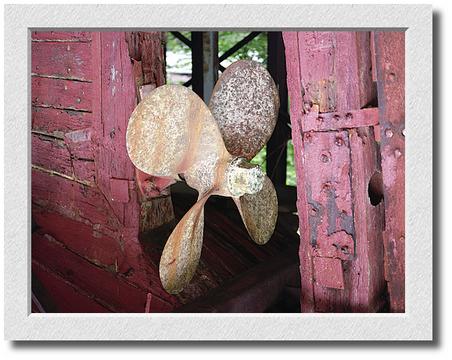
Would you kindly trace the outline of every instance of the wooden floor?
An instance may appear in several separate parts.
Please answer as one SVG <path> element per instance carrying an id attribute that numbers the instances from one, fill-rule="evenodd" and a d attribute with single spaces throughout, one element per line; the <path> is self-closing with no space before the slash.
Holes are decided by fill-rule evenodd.
<path id="1" fill-rule="evenodd" d="M 256 245 L 249 236 L 232 199 L 216 196 L 210 197 L 205 207 L 205 217 L 204 240 L 200 263 L 193 279 L 183 292 L 177 295 L 182 304 L 186 304 L 176 311 L 204 312 L 215 311 L 227 312 L 236 310 L 252 312 L 264 311 L 279 312 L 292 312 L 299 311 L 299 297 L 298 264 L 298 252 L 299 238 L 297 234 L 298 218 L 295 214 L 295 187 L 279 191 L 279 212 L 277 224 L 274 234 L 266 245 Z M 142 235 L 141 241 L 152 262 L 157 266 L 166 240 L 177 222 L 196 201 L 197 194 L 181 182 L 171 189 L 176 218 L 175 222 L 152 232 Z M 255 296 L 260 298 L 261 286 L 271 287 L 266 293 L 273 292 L 271 300 L 268 294 L 265 299 L 249 299 Z M 255 288 L 254 292 L 248 294 L 250 287 Z M 274 274 L 280 274 L 276 279 Z M 249 297 L 246 301 L 241 298 Z"/>

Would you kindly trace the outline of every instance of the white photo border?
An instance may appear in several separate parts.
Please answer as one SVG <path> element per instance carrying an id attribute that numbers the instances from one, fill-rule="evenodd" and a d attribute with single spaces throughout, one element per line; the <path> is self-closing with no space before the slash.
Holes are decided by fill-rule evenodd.
<path id="1" fill-rule="evenodd" d="M 5 10 L 5 227 L 5 338 L 9 340 L 433 340 L 432 257 L 432 39 L 432 7 L 428 5 L 6 5 Z M 136 314 L 31 314 L 31 180 L 30 57 L 30 30 L 68 29 L 113 30 L 256 30 L 399 30 L 406 31 L 406 280 L 406 313 L 402 314 Z"/>

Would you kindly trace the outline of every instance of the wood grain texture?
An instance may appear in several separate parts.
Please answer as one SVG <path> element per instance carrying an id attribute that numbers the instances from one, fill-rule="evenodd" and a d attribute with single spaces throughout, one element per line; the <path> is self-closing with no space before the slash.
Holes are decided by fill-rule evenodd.
<path id="1" fill-rule="evenodd" d="M 92 80 L 92 71 L 91 42 L 85 42 L 73 43 L 61 42 L 57 43 L 51 42 L 32 42 L 31 67 L 31 71 L 33 75 L 37 76 L 61 78 L 72 79 L 89 82 Z"/>
<path id="2" fill-rule="evenodd" d="M 372 54 L 370 50 L 370 33 L 344 32 L 290 32 L 283 34 L 285 43 L 288 75 L 288 84 L 291 106 L 292 137 L 294 143 L 301 239 L 300 246 L 300 265 L 302 277 L 302 311 L 337 312 L 360 311 L 375 312 L 381 304 L 377 299 L 384 291 L 385 284 L 381 273 L 375 265 L 382 266 L 381 249 L 381 237 L 372 232 L 381 232 L 381 212 L 370 208 L 366 185 L 379 163 L 376 156 L 377 144 L 373 136 L 373 127 L 378 124 L 377 109 L 361 109 L 373 101 L 376 92 L 368 87 L 372 85 Z M 356 133 L 368 137 L 359 144 Z M 364 274 L 373 274 L 369 279 Z"/>
<path id="3" fill-rule="evenodd" d="M 39 282 L 39 287 L 49 296 L 50 300 L 46 301 L 42 294 L 37 294 L 43 305 L 46 312 L 75 313 L 106 313 L 110 312 L 108 309 L 99 303 L 92 297 L 88 294 L 82 291 L 71 283 L 34 260 L 32 262 L 32 272 Z"/>
<path id="4" fill-rule="evenodd" d="M 392 312 L 405 312 L 405 137 L 404 133 L 405 125 L 405 37 L 404 32 L 375 32 L 376 61 L 378 92 L 378 98 L 380 109 L 381 143 L 382 173 L 383 177 L 386 218 L 386 225 L 384 234 L 385 252 L 385 274 L 390 296 L 390 308 Z"/>
<path id="5" fill-rule="evenodd" d="M 299 250 L 301 282 L 301 312 L 315 312 L 314 287 L 314 282 L 311 247 L 309 239 L 311 232 L 308 220 L 308 204 L 306 191 L 302 191 L 306 180 L 305 175 L 305 163 L 303 159 L 305 153 L 302 140 L 302 130 L 301 123 L 304 112 L 304 107 L 310 108 L 312 104 L 307 102 L 304 104 L 303 95 L 305 91 L 302 85 L 302 80 L 300 68 L 302 64 L 299 50 L 299 33 L 295 32 L 283 32 L 283 38 L 286 50 L 286 60 L 288 91 L 290 98 L 290 116 L 292 127 L 292 139 L 294 146 L 294 150 L 297 190 L 297 209 L 299 220 L 300 243 Z M 315 71 L 315 68 L 309 68 Z"/>
<path id="6" fill-rule="evenodd" d="M 48 107 L 60 109 L 76 110 L 88 112 L 92 112 L 92 87 L 91 83 L 73 81 L 69 80 L 37 77 L 32 77 L 31 83 L 32 91 L 32 106 Z"/>
<path id="7" fill-rule="evenodd" d="M 63 138 L 65 133 L 83 129 L 92 127 L 92 113 L 83 112 L 65 109 L 66 110 L 59 109 L 38 107 L 32 106 L 32 130 L 39 131 Z"/>
<path id="8" fill-rule="evenodd" d="M 31 37 L 32 41 L 66 42 L 90 42 L 92 38 L 92 32 L 76 32 L 54 31 L 31 31 Z"/>

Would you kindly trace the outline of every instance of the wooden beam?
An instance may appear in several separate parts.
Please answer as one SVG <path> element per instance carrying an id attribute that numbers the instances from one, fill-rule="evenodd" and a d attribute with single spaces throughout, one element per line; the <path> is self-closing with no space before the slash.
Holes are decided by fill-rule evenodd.
<path id="1" fill-rule="evenodd" d="M 376 70 L 378 91 L 379 117 L 381 129 L 381 155 L 386 223 L 384 234 L 385 256 L 385 276 L 387 281 L 390 298 L 390 312 L 405 312 L 405 306 L 405 133 L 405 41 L 405 32 L 375 32 Z"/>
<path id="2" fill-rule="evenodd" d="M 179 32 L 171 32 L 171 34 L 179 40 L 186 45 L 191 48 L 192 46 L 192 41 L 187 38 Z"/>

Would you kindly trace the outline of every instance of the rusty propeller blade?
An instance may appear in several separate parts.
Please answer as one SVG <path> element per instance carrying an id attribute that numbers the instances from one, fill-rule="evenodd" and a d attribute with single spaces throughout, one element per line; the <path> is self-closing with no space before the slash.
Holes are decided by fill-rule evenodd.
<path id="1" fill-rule="evenodd" d="M 165 246 L 161 257 L 159 269 L 160 277 L 163 287 L 168 293 L 175 294 L 180 292 L 189 283 L 193 276 L 198 265 L 201 253 L 203 239 L 204 217 L 204 205 L 210 195 L 206 195 L 198 200 L 192 208 L 188 211 L 177 225 L 169 237 Z"/>
<path id="2" fill-rule="evenodd" d="M 204 103 L 194 92 L 187 88 L 179 85 L 165 85 L 155 89 L 140 102 L 131 115 L 128 126 L 126 136 L 127 151 L 132 162 L 139 170 L 154 176 L 172 178 L 178 180 L 178 174 L 184 174 L 188 185 L 196 189 L 202 194 L 214 185 L 216 173 L 215 168 L 221 163 L 227 162 L 230 157 L 224 145 L 218 126 L 208 108 Z"/>
<path id="3" fill-rule="evenodd" d="M 230 154 L 251 160 L 266 144 L 272 133 L 276 124 L 279 108 L 279 98 L 276 86 L 272 78 L 266 69 L 255 61 L 242 60 L 234 63 L 226 69 L 217 82 L 213 91 L 209 105 L 211 111 L 219 126 L 226 147 Z"/>
<path id="4" fill-rule="evenodd" d="M 238 198 L 236 197 L 233 198 L 238 208 L 244 223 L 251 238 L 258 244 L 262 245 L 268 242 L 274 231 L 276 224 L 278 213 L 278 204 L 277 195 L 271 180 L 266 176 L 261 190 L 254 194 L 246 194 Z"/>

